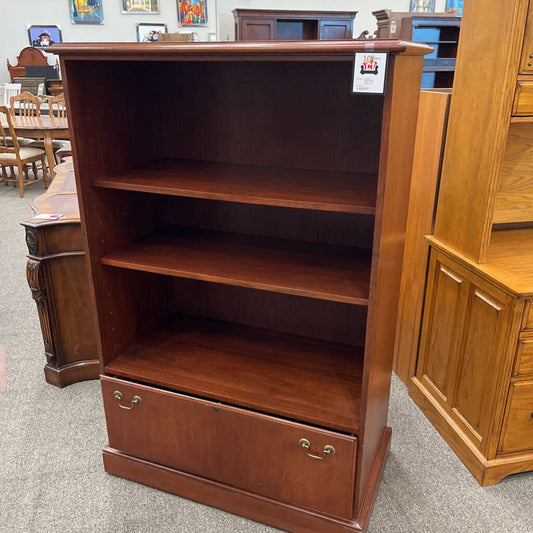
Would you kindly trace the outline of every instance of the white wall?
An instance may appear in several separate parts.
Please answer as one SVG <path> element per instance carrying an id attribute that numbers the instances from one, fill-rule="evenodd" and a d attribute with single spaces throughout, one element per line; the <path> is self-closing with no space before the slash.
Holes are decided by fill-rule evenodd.
<path id="1" fill-rule="evenodd" d="M 10 81 L 6 65 L 6 57 L 14 64 L 16 57 L 22 48 L 29 46 L 26 25 L 60 25 L 64 42 L 87 42 L 94 41 L 131 42 L 136 41 L 136 23 L 166 23 L 169 32 L 182 31 L 191 31 L 192 28 L 178 28 L 176 0 L 160 0 L 160 15 L 123 15 L 120 11 L 121 0 L 103 0 L 104 24 L 98 25 L 71 24 L 70 20 L 68 0 L 0 0 L 0 83 Z M 386 8 L 398 11 L 409 11 L 409 0 L 333 0 L 326 2 L 322 0 L 208 0 L 208 26 L 195 28 L 201 40 L 207 40 L 208 32 L 216 32 L 219 40 L 234 40 L 234 25 L 231 11 L 237 7 L 267 9 L 335 10 L 358 11 L 354 27 L 355 37 L 366 29 L 372 33 L 377 26 L 371 12 L 378 9 Z M 436 11 L 444 11 L 446 0 L 436 0 Z M 55 63 L 52 57 L 50 63 Z"/>
<path id="2" fill-rule="evenodd" d="M 6 64 L 7 57 L 13 65 L 21 49 L 29 46 L 26 25 L 57 25 L 61 27 L 63 42 L 89 42 L 93 41 L 136 42 L 136 23 L 166 23 L 169 32 L 196 30 L 201 40 L 207 40 L 207 32 L 217 32 L 216 0 L 208 0 L 208 27 L 178 27 L 177 4 L 176 0 L 159 0 L 160 14 L 133 15 L 129 14 L 121 14 L 121 0 L 102 0 L 104 19 L 104 23 L 100 25 L 92 24 L 71 24 L 68 0 L 0 0 L 0 84 L 10 80 Z M 54 59 L 48 61 L 53 65 Z"/>

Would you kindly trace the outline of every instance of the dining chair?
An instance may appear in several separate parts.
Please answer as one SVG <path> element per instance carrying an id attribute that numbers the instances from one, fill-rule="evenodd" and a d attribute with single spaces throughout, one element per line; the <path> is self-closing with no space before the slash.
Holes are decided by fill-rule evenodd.
<path id="1" fill-rule="evenodd" d="M 17 111 L 20 116 L 40 116 L 40 112 L 41 100 L 37 96 L 25 91 L 17 95 L 10 98 L 10 110 L 13 117 Z"/>
<path id="2" fill-rule="evenodd" d="M 3 87 L 4 91 L 3 100 L 3 106 L 10 107 L 10 101 L 11 97 L 18 95 L 21 91 L 21 83 L 6 83 Z"/>
<path id="3" fill-rule="evenodd" d="M 49 116 L 62 117 L 67 117 L 67 112 L 64 94 L 60 92 L 60 94 L 51 97 L 47 99 L 48 109 Z"/>
<path id="4" fill-rule="evenodd" d="M 24 195 L 24 187 L 38 182 L 43 181 L 45 188 L 48 188 L 48 169 L 46 163 L 45 151 L 41 149 L 32 147 L 20 146 L 17 137 L 12 121 L 10 110 L 5 106 L 0 106 L 0 119 L 4 119 L 7 124 L 7 128 L 0 126 L 0 164 L 2 171 L 0 178 L 7 186 L 9 182 L 19 183 L 19 192 L 21 199 Z M 8 177 L 5 167 L 12 167 L 16 166 L 18 170 L 18 180 L 12 172 L 10 177 Z M 28 174 L 26 166 L 31 163 L 33 166 L 35 175 L 33 180 L 30 180 Z M 41 162 L 42 178 L 38 178 L 36 171 L 36 163 Z M 10 138 L 11 142 L 7 139 Z"/>

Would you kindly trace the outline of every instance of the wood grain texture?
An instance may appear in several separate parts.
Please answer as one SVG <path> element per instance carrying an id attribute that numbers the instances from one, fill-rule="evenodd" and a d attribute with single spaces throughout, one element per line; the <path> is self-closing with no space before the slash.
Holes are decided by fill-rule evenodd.
<path id="1" fill-rule="evenodd" d="M 513 101 L 527 8 L 527 2 L 516 0 L 504 3 L 490 2 L 490 7 L 485 0 L 469 0 L 465 8 L 462 20 L 461 39 L 459 44 L 452 102 L 435 226 L 435 236 L 475 261 L 485 262 L 490 238 L 495 196 L 499 186 L 500 171 L 505 151 L 507 132 Z M 482 22 L 475 12 L 485 12 Z"/>
<path id="2" fill-rule="evenodd" d="M 370 270 L 368 251 L 355 249 L 300 243 L 281 240 L 204 231 L 184 228 L 172 234 L 154 235 L 103 257 L 101 264 L 124 268 L 271 291 L 333 301 L 364 305 L 368 305 L 368 289 Z"/>
<path id="3" fill-rule="evenodd" d="M 515 94 L 512 112 L 513 116 L 526 116 L 533 115 L 533 83 L 526 79 L 518 79 Z"/>
<path id="4" fill-rule="evenodd" d="M 358 488 L 356 509 L 360 509 L 373 464 L 378 452 L 387 420 L 388 403 L 393 355 L 404 241 L 408 207 L 420 88 L 422 57 L 402 56 L 394 57 L 394 64 L 389 64 L 389 76 L 386 90 L 391 96 L 385 103 L 382 134 L 378 196 L 370 286 L 370 297 L 368 321 L 366 333 L 364 374 L 361 410 L 361 419 L 373 423 L 365 426 L 360 441 L 363 451 L 358 457 Z"/>
<path id="5" fill-rule="evenodd" d="M 500 447 L 501 453 L 517 452 L 526 450 L 533 451 L 533 381 L 519 381 L 511 384 L 511 388 L 509 394 L 508 407 L 502 431 L 502 437 Z"/>
<path id="6" fill-rule="evenodd" d="M 328 172 L 226 164 L 184 160 L 164 160 L 149 163 L 140 168 L 130 169 L 116 176 L 105 176 L 95 180 L 94 184 L 101 187 L 207 199 L 221 200 L 251 204 L 280 206 L 320 210 L 369 214 L 375 214 L 377 176 L 368 175 L 356 175 L 348 173 Z"/>
<path id="7" fill-rule="evenodd" d="M 424 236 L 432 232 L 438 192 L 438 184 L 444 147 L 449 105 L 451 95 L 447 93 L 421 91 L 413 165 L 403 261 L 394 352 L 393 369 L 397 376 L 407 385 L 409 379 L 415 372 L 421 323 L 422 306 L 424 297 L 429 248 Z"/>
<path id="8" fill-rule="evenodd" d="M 520 63 L 520 74 L 529 74 L 533 73 L 533 7 L 530 3 L 527 15 L 524 37 Z"/>
<path id="9" fill-rule="evenodd" d="M 183 316 L 177 318 L 166 328 L 134 344 L 103 368 L 106 373 L 149 383 L 170 389 L 186 392 L 347 432 L 355 433 L 359 427 L 358 410 L 361 390 L 362 364 L 361 350 L 333 343 L 327 343 L 221 322 Z"/>
<path id="10" fill-rule="evenodd" d="M 500 223 L 525 222 L 533 221 L 533 123 L 510 123 L 504 158 L 502 164 L 499 188 L 495 200 L 493 223 Z"/>
<path id="11" fill-rule="evenodd" d="M 121 477 L 176 494 L 240 515 L 245 508 L 247 517 L 251 519 L 269 524 L 287 531 L 300 531 L 308 533 L 361 533 L 367 530 L 368 522 L 362 523 L 358 520 L 343 520 L 308 509 L 281 502 L 221 484 L 213 481 L 139 459 L 107 446 L 103 450 L 104 465 L 107 472 Z"/>
<path id="12" fill-rule="evenodd" d="M 427 45 L 396 40 L 375 40 L 370 43 L 365 41 L 347 40 L 345 41 L 308 41 L 270 42 L 266 49 L 264 43 L 252 42 L 204 42 L 188 44 L 182 43 L 152 43 L 148 44 L 130 43 L 63 43 L 53 45 L 53 52 L 65 60 L 69 60 L 90 55 L 93 59 L 102 59 L 141 60 L 145 58 L 152 60 L 172 59 L 176 61 L 206 60 L 223 61 L 250 60 L 254 61 L 263 60 L 269 61 L 278 59 L 282 61 L 308 59 L 312 61 L 324 59 L 352 61 L 355 51 L 386 51 L 408 55 L 423 55 L 432 51 Z"/>
<path id="13" fill-rule="evenodd" d="M 533 377 L 533 336 L 526 334 L 521 336 L 518 342 L 514 374 L 519 377 Z"/>
<path id="14" fill-rule="evenodd" d="M 110 446 L 136 457 L 216 481 L 260 495 L 349 519 L 352 515 L 356 448 L 356 438 L 224 405 L 107 377 L 102 377 L 102 388 Z M 322 461 L 309 457 L 298 441 L 303 438 L 311 442 L 309 452 L 319 456 L 326 445 L 333 446 L 336 452 Z M 136 394 L 143 400 L 129 412 L 120 408 L 113 392 L 118 390 L 124 395 L 121 404 L 128 406 Z M 320 486 L 322 490 L 316 491 L 315 486 Z"/>
<path id="15" fill-rule="evenodd" d="M 511 230 L 493 231 L 491 239 L 491 243 L 487 253 L 487 259 L 485 263 L 476 263 L 432 236 L 428 237 L 430 244 L 450 256 L 459 258 L 468 268 L 503 289 L 515 295 L 530 298 L 533 294 L 533 275 L 531 268 L 533 257 L 533 229 L 520 229 L 518 230 Z"/>

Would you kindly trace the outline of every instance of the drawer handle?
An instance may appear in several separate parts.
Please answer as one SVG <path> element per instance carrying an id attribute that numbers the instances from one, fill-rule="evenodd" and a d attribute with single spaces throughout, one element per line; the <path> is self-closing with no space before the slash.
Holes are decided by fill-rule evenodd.
<path id="1" fill-rule="evenodd" d="M 114 397 L 118 400 L 118 404 L 120 408 L 128 410 L 132 410 L 136 403 L 137 404 L 141 404 L 142 402 L 141 397 L 137 395 L 133 396 L 131 403 L 131 406 L 121 405 L 121 401 L 123 397 L 122 393 L 119 391 L 114 391 Z"/>
<path id="2" fill-rule="evenodd" d="M 314 459 L 321 460 L 326 459 L 328 455 L 335 455 L 335 448 L 330 445 L 325 445 L 321 456 L 313 454 L 308 451 L 311 445 L 309 439 L 302 438 L 299 442 L 300 446 L 307 450 L 306 452 L 308 456 Z"/>

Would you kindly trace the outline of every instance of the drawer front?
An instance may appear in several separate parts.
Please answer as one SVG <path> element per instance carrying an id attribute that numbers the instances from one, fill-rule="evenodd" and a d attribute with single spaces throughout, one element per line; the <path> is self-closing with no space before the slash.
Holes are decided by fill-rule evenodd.
<path id="1" fill-rule="evenodd" d="M 533 115 L 533 81 L 518 80 L 516 89 L 512 114 L 515 116 L 528 116 Z"/>
<path id="2" fill-rule="evenodd" d="M 520 328 L 524 331 L 529 331 L 527 330 L 533 331 L 533 307 L 532 303 L 530 300 L 526 301 L 524 313 L 523 317 L 522 328 Z"/>
<path id="3" fill-rule="evenodd" d="M 516 452 L 533 449 L 533 381 L 520 381 L 512 383 L 509 396 L 500 449 L 501 453 L 507 453 Z"/>
<path id="4" fill-rule="evenodd" d="M 533 73 L 533 5 L 530 1 L 529 7 L 522 50 L 520 68 L 520 72 L 526 74 Z"/>
<path id="5" fill-rule="evenodd" d="M 533 375 L 533 336 L 523 336 L 519 339 L 518 344 L 515 371 L 515 375 L 521 376 Z"/>
<path id="6" fill-rule="evenodd" d="M 110 446 L 133 456 L 213 480 L 274 499 L 291 503 L 344 518 L 352 518 L 355 474 L 356 438 L 224 405 L 113 378 L 102 377 L 102 389 Z M 327 445 L 335 449 L 335 454 L 322 454 Z M 302 438 L 309 442 L 308 450 L 299 443 Z M 138 403 L 131 403 L 135 395 L 141 399 Z M 116 391 L 120 391 L 121 401 L 116 396 Z M 311 458 L 309 453 L 324 459 Z"/>

